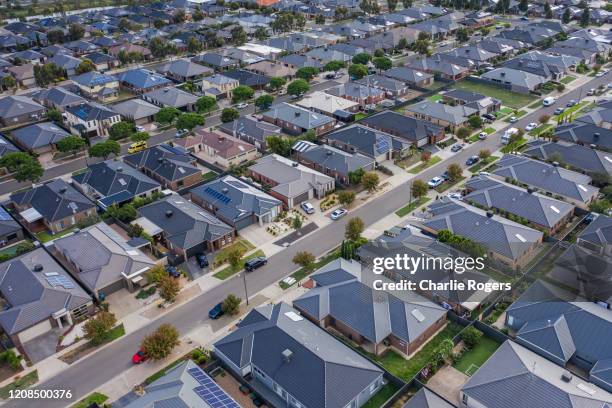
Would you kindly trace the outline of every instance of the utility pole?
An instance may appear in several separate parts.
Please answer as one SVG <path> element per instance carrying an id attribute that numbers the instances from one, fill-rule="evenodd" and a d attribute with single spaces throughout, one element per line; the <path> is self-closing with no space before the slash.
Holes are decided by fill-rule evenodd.
<path id="1" fill-rule="evenodd" d="M 246 275 L 246 271 L 243 271 L 242 274 L 244 286 L 245 296 L 247 307 L 249 304 L 248 293 L 247 288 Z"/>

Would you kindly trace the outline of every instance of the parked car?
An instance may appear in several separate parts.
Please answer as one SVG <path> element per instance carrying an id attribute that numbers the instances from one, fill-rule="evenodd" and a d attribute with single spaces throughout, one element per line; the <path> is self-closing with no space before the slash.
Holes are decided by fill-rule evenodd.
<path id="1" fill-rule="evenodd" d="M 607 73 L 601 70 L 600 71 L 599 70 L 595 76 L 598 77 L 602 77 Z"/>
<path id="2" fill-rule="evenodd" d="M 222 304 L 223 303 L 218 303 L 218 304 L 213 307 L 213 308 L 209 310 L 208 315 L 211 319 L 215 320 L 222 316 L 223 315 Z"/>
<path id="3" fill-rule="evenodd" d="M 175 136 L 176 138 L 180 138 L 188 134 L 190 132 L 186 129 L 177 129 Z"/>
<path id="4" fill-rule="evenodd" d="M 312 214 L 316 211 L 315 210 L 314 206 L 308 202 L 302 202 L 300 205 L 300 206 L 305 213 L 308 214 Z"/>
<path id="5" fill-rule="evenodd" d="M 588 224 L 592 223 L 592 222 L 594 219 L 595 218 L 593 213 L 589 213 L 583 220 L 584 223 L 588 225 Z"/>
<path id="6" fill-rule="evenodd" d="M 572 107 L 576 105 L 577 103 L 577 101 L 572 99 L 572 100 L 569 101 L 566 105 L 566 107 Z"/>
<path id="7" fill-rule="evenodd" d="M 470 166 L 476 163 L 480 160 L 479 157 L 480 156 L 473 156 L 469 157 L 466 162 L 466 165 Z"/>
<path id="8" fill-rule="evenodd" d="M 440 186 L 445 180 L 441 177 L 435 177 L 430 180 L 427 183 L 430 188 L 434 188 Z"/>
<path id="9" fill-rule="evenodd" d="M 553 105 L 556 101 L 557 100 L 553 97 L 548 97 L 543 100 L 543 106 L 549 106 Z"/>
<path id="10" fill-rule="evenodd" d="M 136 131 L 139 132 L 144 132 L 145 130 L 146 129 L 142 126 L 136 125 L 135 128 Z"/>
<path id="11" fill-rule="evenodd" d="M 526 16 L 522 16 L 521 19 L 523 21 L 529 21 L 529 18 Z"/>
<path id="12" fill-rule="evenodd" d="M 238 109 L 243 109 L 247 107 L 248 107 L 248 103 L 242 102 L 243 103 L 238 103 L 235 107 Z"/>
<path id="13" fill-rule="evenodd" d="M 200 268 L 204 268 L 209 266 L 209 262 L 205 254 L 201 253 L 199 253 L 195 255 L 196 260 Z"/>
<path id="14" fill-rule="evenodd" d="M 461 145 L 457 144 L 456 144 L 452 146 L 451 149 L 452 152 L 456 152 L 460 151 L 463 147 Z"/>
<path id="15" fill-rule="evenodd" d="M 245 262 L 244 267 L 247 272 L 250 272 L 254 270 L 267 264 L 268 261 L 266 257 L 262 256 L 258 257 L 256 257 L 249 260 Z"/>
<path id="16" fill-rule="evenodd" d="M 554 113 L 555 115 L 559 115 L 563 113 L 565 110 L 566 109 L 562 107 L 558 107 L 560 108 L 555 109 Z"/>
<path id="17" fill-rule="evenodd" d="M 480 132 L 479 134 L 479 138 L 480 140 L 484 140 L 487 138 L 488 134 L 485 132 Z"/>
<path id="18" fill-rule="evenodd" d="M 481 116 L 483 116 L 483 117 L 492 121 L 495 121 L 497 119 L 495 115 L 491 113 L 487 113 Z"/>
<path id="19" fill-rule="evenodd" d="M 449 176 L 448 171 L 446 171 L 440 176 L 444 181 L 448 181 L 449 180 Z"/>
<path id="20" fill-rule="evenodd" d="M 525 128 L 525 131 L 530 131 L 534 129 L 538 126 L 538 124 L 534 122 L 529 123 Z"/>
<path id="21" fill-rule="evenodd" d="M 181 276 L 181 274 L 176 267 L 170 265 L 166 265 L 166 267 L 165 268 L 169 275 L 174 278 L 177 278 Z"/>
<path id="22" fill-rule="evenodd" d="M 330 215 L 331 219 L 333 220 L 337 220 L 342 217 L 346 215 L 348 212 L 349 211 L 343 208 L 341 208 L 333 211 Z"/>
<path id="23" fill-rule="evenodd" d="M 462 194 L 457 192 L 453 193 L 448 194 L 448 197 L 454 199 L 461 200 L 462 198 Z"/>
<path id="24" fill-rule="evenodd" d="M 515 116 L 511 116 L 509 120 L 510 123 L 514 123 L 518 121 L 518 118 Z"/>
<path id="25" fill-rule="evenodd" d="M 146 355 L 143 350 L 138 350 L 132 357 L 132 363 L 135 364 L 140 364 L 147 360 L 148 357 Z"/>
<path id="26" fill-rule="evenodd" d="M 133 143 L 129 146 L 128 151 L 129 155 L 130 154 L 136 153 L 145 149 L 149 146 L 148 145 L 146 141 L 139 141 L 134 143 Z"/>
<path id="27" fill-rule="evenodd" d="M 593 96 L 595 94 L 595 90 L 596 89 L 592 88 L 588 90 L 586 95 L 589 96 Z"/>

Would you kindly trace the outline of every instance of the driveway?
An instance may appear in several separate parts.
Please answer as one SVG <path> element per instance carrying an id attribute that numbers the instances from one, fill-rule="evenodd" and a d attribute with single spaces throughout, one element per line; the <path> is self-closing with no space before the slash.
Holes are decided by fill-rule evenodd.
<path id="1" fill-rule="evenodd" d="M 56 353 L 60 333 L 59 329 L 54 329 L 23 344 L 25 351 L 32 363 L 37 363 Z"/>
<path id="2" fill-rule="evenodd" d="M 459 406 L 459 393 L 464 384 L 469 380 L 468 376 L 451 366 L 445 366 L 436 373 L 427 383 L 431 389 L 452 403 L 456 406 Z"/>
<path id="3" fill-rule="evenodd" d="M 186 272 L 188 273 L 191 280 L 194 280 L 204 275 L 210 271 L 208 267 L 202 269 L 198 264 L 195 257 L 190 257 L 184 264 Z M 207 256 L 210 262 L 214 261 L 211 256 Z"/>

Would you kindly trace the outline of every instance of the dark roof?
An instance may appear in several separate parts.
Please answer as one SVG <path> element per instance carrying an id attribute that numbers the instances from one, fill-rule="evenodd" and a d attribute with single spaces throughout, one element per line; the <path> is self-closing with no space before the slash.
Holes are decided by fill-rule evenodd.
<path id="1" fill-rule="evenodd" d="M 575 121 L 565 125 L 558 126 L 555 130 L 555 137 L 559 139 L 574 143 L 578 143 L 588 145 L 594 145 L 608 150 L 612 150 L 612 129 L 601 127 L 591 123 L 587 123 L 579 121 Z"/>
<path id="2" fill-rule="evenodd" d="M 366 126 L 381 130 L 406 140 L 410 142 L 415 143 L 430 136 L 437 135 L 443 131 L 442 127 L 423 120 L 418 119 L 406 116 L 396 112 L 390 111 L 385 111 L 366 118 L 359 122 Z"/>
<path id="3" fill-rule="evenodd" d="M 552 160 L 559 154 L 561 162 L 569 165 L 576 169 L 584 170 L 588 172 L 592 172 L 606 174 L 612 174 L 612 155 L 606 152 L 575 144 L 562 142 L 556 143 L 543 140 L 535 140 L 528 143 L 522 153 L 531 157 L 542 160 Z"/>
<path id="4" fill-rule="evenodd" d="M 396 137 L 384 132 L 364 126 L 360 124 L 355 124 L 326 135 L 326 139 L 340 142 L 355 148 L 359 152 L 371 157 L 377 157 L 388 152 L 402 151 L 408 148 L 408 144 Z"/>
<path id="5" fill-rule="evenodd" d="M 163 144 L 150 148 L 124 157 L 124 162 L 138 169 L 146 169 L 150 172 L 157 175 L 165 180 L 172 181 L 180 180 L 194 174 L 202 172 L 195 164 L 195 159 L 182 149 Z"/>
<path id="6" fill-rule="evenodd" d="M 235 79 L 239 81 L 240 85 L 244 85 L 252 87 L 260 86 L 259 87 L 267 85 L 270 81 L 270 77 L 264 75 L 258 74 L 244 70 L 231 70 L 223 73 L 224 76 Z"/>
<path id="7" fill-rule="evenodd" d="M 92 102 L 88 102 L 73 106 L 66 107 L 66 111 L 69 112 L 80 119 L 84 121 L 105 120 L 111 118 L 115 116 L 119 116 L 119 114 L 109 109 L 102 105 Z"/>
<path id="8" fill-rule="evenodd" d="M 67 131 L 57 125 L 53 122 L 44 122 L 31 125 L 14 130 L 11 134 L 15 141 L 24 147 L 31 150 L 50 145 L 56 145 L 57 143 L 70 135 Z"/>
<path id="9" fill-rule="evenodd" d="M 18 152 L 20 150 L 10 142 L 4 135 L 0 134 L 0 157 L 2 157 L 8 153 L 14 152 Z"/>
<path id="10" fill-rule="evenodd" d="M 453 408 L 455 406 L 445 400 L 437 394 L 427 388 L 423 387 L 415 394 L 408 401 L 402 408 Z"/>
<path id="11" fill-rule="evenodd" d="M 26 114 L 39 114 L 45 110 L 45 108 L 31 99 L 25 96 L 12 95 L 0 99 L 0 118 L 8 119 Z"/>

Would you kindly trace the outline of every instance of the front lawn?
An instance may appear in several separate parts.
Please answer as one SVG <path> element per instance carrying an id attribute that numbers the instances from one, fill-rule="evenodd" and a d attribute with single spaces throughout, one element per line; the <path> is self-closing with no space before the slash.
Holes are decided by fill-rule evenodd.
<path id="1" fill-rule="evenodd" d="M 74 226 L 70 228 L 60 232 L 53 234 L 47 231 L 42 231 L 35 234 L 37 240 L 44 244 L 45 243 L 59 238 L 69 234 L 75 229 L 78 227 Z"/>
<path id="2" fill-rule="evenodd" d="M 542 101 L 538 100 L 528 106 L 528 108 L 533 109 L 539 108 L 541 106 L 541 102 Z"/>
<path id="3" fill-rule="evenodd" d="M 330 262 L 340 257 L 341 255 L 340 249 L 337 249 L 329 253 L 316 261 L 311 271 L 305 268 L 301 268 L 295 272 L 290 275 L 293 279 L 294 278 L 296 283 L 304 278 L 314 271 L 320 268 Z M 288 288 L 293 285 L 288 285 L 284 282 L 280 280 L 279 285 L 283 290 Z"/>
<path id="4" fill-rule="evenodd" d="M 408 214 L 415 209 L 419 207 L 429 201 L 430 199 L 429 197 L 423 196 L 415 200 L 403 207 L 396 211 L 395 214 L 400 217 L 402 217 Z"/>
<path id="5" fill-rule="evenodd" d="M 443 99 L 442 95 L 438 94 L 435 94 L 427 98 L 428 100 L 432 102 L 436 102 Z"/>
<path id="6" fill-rule="evenodd" d="M 499 158 L 499 156 L 491 155 L 485 159 L 480 161 L 474 165 L 468 168 L 468 171 L 475 173 L 479 171 L 488 166 Z"/>
<path id="7" fill-rule="evenodd" d="M 505 145 L 501 150 L 502 153 L 509 153 L 515 151 L 517 151 L 519 147 L 526 143 L 526 139 L 522 137 L 515 142 Z"/>
<path id="8" fill-rule="evenodd" d="M 37 370 L 35 370 L 17 379 L 11 383 L 1 388 L 0 389 L 0 398 L 5 400 L 9 398 L 11 390 L 18 390 L 25 389 L 35 384 L 38 380 L 38 374 Z"/>
<path id="9" fill-rule="evenodd" d="M 507 115 L 511 114 L 514 110 L 513 108 L 503 106 L 498 112 L 495 113 L 495 114 L 498 119 Z"/>
<path id="10" fill-rule="evenodd" d="M 105 395 L 97 392 L 94 392 L 88 396 L 72 406 L 72 408 L 87 408 L 94 403 L 100 406 L 109 398 Z"/>
<path id="11" fill-rule="evenodd" d="M 560 82 L 566 85 L 570 83 L 576 79 L 576 77 L 569 75 L 561 79 Z"/>
<path id="12" fill-rule="evenodd" d="M 454 181 L 449 181 L 451 180 L 446 181 L 434 189 L 437 193 L 442 193 L 446 191 L 454 186 L 458 184 L 462 181 L 466 179 L 463 176 L 458 179 Z"/>
<path id="13" fill-rule="evenodd" d="M 358 121 L 363 119 L 368 116 L 366 113 L 360 112 L 355 115 L 355 121 Z"/>
<path id="14" fill-rule="evenodd" d="M 209 181 L 215 178 L 217 175 L 218 174 L 213 171 L 209 171 L 207 172 L 202 174 L 202 179 L 205 181 Z"/>
<path id="15" fill-rule="evenodd" d="M 412 174 L 417 174 L 426 169 L 442 161 L 441 157 L 436 156 L 432 156 L 428 162 L 423 162 L 407 171 Z"/>
<path id="16" fill-rule="evenodd" d="M 245 262 L 253 258 L 261 256 L 265 256 L 265 254 L 262 250 L 258 250 L 253 253 L 247 256 L 242 258 L 241 263 L 237 267 L 233 267 L 230 265 L 218 272 L 213 275 L 215 277 L 219 279 L 226 279 L 230 277 L 243 269 Z"/>
<path id="17" fill-rule="evenodd" d="M 476 142 L 480 140 L 479 135 L 481 133 L 480 131 L 472 135 L 468 140 L 471 142 Z M 495 129 L 491 127 L 490 127 L 483 129 L 483 132 L 487 133 L 487 135 L 489 135 L 495 133 Z"/>
<path id="18" fill-rule="evenodd" d="M 232 244 L 220 250 L 215 254 L 213 262 L 213 269 L 222 265 L 227 262 L 227 258 L 229 253 L 235 248 L 239 248 L 245 253 L 255 249 L 255 246 L 245 239 L 240 238 Z"/>
<path id="19" fill-rule="evenodd" d="M 549 124 L 543 124 L 545 125 L 540 125 L 536 128 L 529 132 L 529 134 L 535 137 L 536 137 L 550 129 L 555 125 Z"/>
<path id="20" fill-rule="evenodd" d="M 362 406 L 362 408 L 379 408 L 390 398 L 398 391 L 398 387 L 390 383 L 385 384 L 375 395 Z"/>
<path id="21" fill-rule="evenodd" d="M 455 84 L 456 89 L 457 88 L 479 93 L 501 100 L 503 105 L 516 109 L 520 108 L 529 104 L 538 99 L 537 96 L 513 92 L 496 86 L 467 80 L 463 80 Z"/>
<path id="22" fill-rule="evenodd" d="M 458 370 L 469 376 L 473 375 L 478 367 L 482 366 L 497 349 L 500 345 L 499 343 L 487 337 L 482 336 L 477 345 L 473 348 L 464 352 L 460 359 L 454 363 L 454 367 Z"/>
<path id="23" fill-rule="evenodd" d="M 515 114 L 513 114 L 509 117 L 504 120 L 506 123 L 510 123 L 510 117 L 513 116 L 517 118 L 517 119 L 523 116 L 528 113 L 524 110 L 520 110 Z"/>

